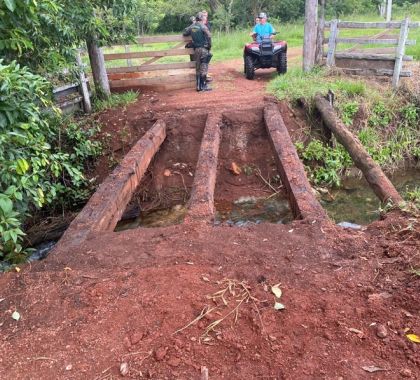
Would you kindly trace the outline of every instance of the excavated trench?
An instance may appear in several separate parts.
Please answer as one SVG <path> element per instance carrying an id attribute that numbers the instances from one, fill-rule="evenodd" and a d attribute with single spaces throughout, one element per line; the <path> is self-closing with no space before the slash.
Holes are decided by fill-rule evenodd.
<path id="1" fill-rule="evenodd" d="M 186 212 L 186 204 L 190 195 L 202 138 L 207 116 L 206 114 L 196 114 L 178 118 L 170 118 L 167 122 L 167 137 L 154 157 L 145 175 L 133 195 L 123 214 L 122 218 L 116 227 L 115 231 L 119 231 L 139 227 L 163 227 L 183 222 Z"/>
<path id="2" fill-rule="evenodd" d="M 286 223 L 294 219 L 280 176 L 275 157 L 265 125 L 263 108 L 256 108 L 245 111 L 236 111 L 222 114 L 220 125 L 220 144 L 218 153 L 215 190 L 214 191 L 215 224 L 226 223 L 230 225 L 242 226 L 251 223 L 269 222 L 274 223 Z M 182 223 L 186 217 L 191 194 L 204 129 L 206 125 L 207 115 L 198 114 L 193 116 L 172 119 L 167 124 L 167 137 L 151 163 L 146 174 L 133 195 L 115 231 L 120 231 L 140 227 L 162 227 Z"/>

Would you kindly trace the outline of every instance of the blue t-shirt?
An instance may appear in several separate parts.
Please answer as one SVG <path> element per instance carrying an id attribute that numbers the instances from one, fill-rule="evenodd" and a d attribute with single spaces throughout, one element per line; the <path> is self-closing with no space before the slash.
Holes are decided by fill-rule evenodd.
<path id="1" fill-rule="evenodd" d="M 257 42 L 261 42 L 264 37 L 268 37 L 275 32 L 274 28 L 273 27 L 270 23 L 265 23 L 267 24 L 259 24 L 255 25 L 253 32 L 256 33 L 257 33 Z"/>

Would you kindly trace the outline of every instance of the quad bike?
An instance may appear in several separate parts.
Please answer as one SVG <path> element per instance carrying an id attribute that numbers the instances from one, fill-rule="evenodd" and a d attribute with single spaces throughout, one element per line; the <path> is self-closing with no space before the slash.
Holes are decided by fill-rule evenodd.
<path id="1" fill-rule="evenodd" d="M 287 41 L 279 41 L 273 42 L 271 38 L 265 36 L 260 43 L 255 41 L 251 43 L 246 44 L 244 50 L 244 71 L 246 78 L 250 80 L 254 79 L 255 73 L 256 70 L 262 68 L 271 68 L 273 67 L 277 69 L 278 74 L 283 74 L 287 72 Z M 255 40 L 257 39 L 255 34 L 254 36 Z"/>

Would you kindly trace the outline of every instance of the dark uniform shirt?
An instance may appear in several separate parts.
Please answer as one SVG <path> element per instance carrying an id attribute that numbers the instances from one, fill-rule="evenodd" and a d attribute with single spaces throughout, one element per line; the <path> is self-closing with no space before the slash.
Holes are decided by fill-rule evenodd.
<path id="1" fill-rule="evenodd" d="M 185 29 L 183 35 L 186 36 L 191 36 L 193 42 L 194 48 L 205 48 L 210 49 L 211 47 L 211 34 L 209 30 L 206 26 L 199 23 L 192 25 Z"/>

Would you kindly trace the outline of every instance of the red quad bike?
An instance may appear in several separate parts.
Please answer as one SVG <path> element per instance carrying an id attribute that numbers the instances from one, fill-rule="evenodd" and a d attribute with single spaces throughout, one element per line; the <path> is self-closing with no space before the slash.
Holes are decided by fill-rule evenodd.
<path id="1" fill-rule="evenodd" d="M 256 42 L 246 44 L 244 50 L 244 71 L 246 78 L 250 80 L 254 79 L 256 69 L 264 68 L 276 68 L 279 75 L 287 72 L 287 41 L 277 41 L 273 42 L 271 38 L 265 36 L 260 43 Z"/>

